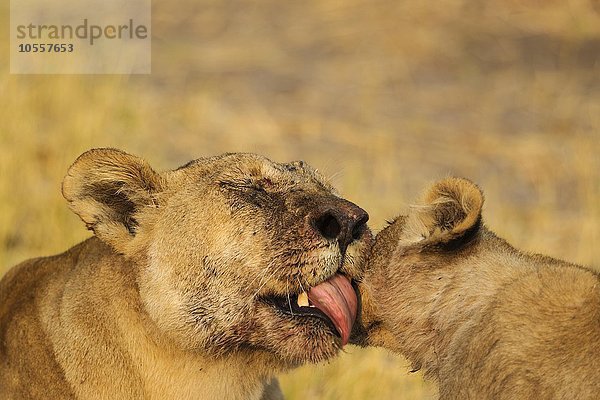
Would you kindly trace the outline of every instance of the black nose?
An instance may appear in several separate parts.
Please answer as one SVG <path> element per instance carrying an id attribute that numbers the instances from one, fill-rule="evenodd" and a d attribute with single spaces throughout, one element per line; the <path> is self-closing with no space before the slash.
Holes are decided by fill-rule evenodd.
<path id="1" fill-rule="evenodd" d="M 348 245 L 361 237 L 366 228 L 366 223 L 369 218 L 368 214 L 362 209 L 352 203 L 344 201 L 342 203 L 327 207 L 314 214 L 313 225 L 318 232 L 324 237 L 331 240 L 337 240 L 339 244 L 341 252 L 344 253 Z"/>

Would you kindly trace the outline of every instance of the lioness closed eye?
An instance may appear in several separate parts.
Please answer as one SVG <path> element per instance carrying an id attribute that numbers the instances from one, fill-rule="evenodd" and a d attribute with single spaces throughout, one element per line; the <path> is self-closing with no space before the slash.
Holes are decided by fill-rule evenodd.
<path id="1" fill-rule="evenodd" d="M 522 253 L 486 229 L 481 220 L 482 194 L 478 187 L 465 179 L 449 178 L 434 185 L 427 192 L 423 203 L 413 207 L 408 216 L 400 217 L 377 236 L 360 289 L 363 301 L 361 320 L 364 330 L 356 329 L 356 341 L 363 344 L 382 346 L 408 357 L 415 369 L 423 368 L 427 377 L 438 381 L 440 399 L 600 399 L 600 280 L 597 273 L 579 266 L 547 257 Z"/>
<path id="2" fill-rule="evenodd" d="M 57 256 L 29 260 L 10 270 L 0 283 L 0 399 L 49 399 L 70 398 L 93 399 L 259 399 L 274 373 L 307 362 L 316 362 L 330 358 L 347 342 L 356 315 L 357 299 L 353 282 L 361 277 L 372 237 L 366 225 L 368 215 L 356 205 L 338 197 L 314 169 L 299 161 L 281 165 L 254 154 L 232 154 L 196 160 L 176 170 L 158 173 L 141 159 L 113 149 L 95 149 L 81 155 L 70 168 L 63 184 L 63 196 L 95 236 Z M 267 390 L 277 396 L 276 383 Z"/>

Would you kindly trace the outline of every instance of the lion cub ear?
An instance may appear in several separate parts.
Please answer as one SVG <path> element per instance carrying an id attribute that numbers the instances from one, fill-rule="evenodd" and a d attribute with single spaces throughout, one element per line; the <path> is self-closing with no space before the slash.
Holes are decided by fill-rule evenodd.
<path id="1" fill-rule="evenodd" d="M 477 231 L 481 224 L 481 213 L 484 200 L 483 194 L 479 187 L 467 179 L 450 177 L 439 181 L 431 186 L 426 192 L 421 203 L 412 207 L 407 219 L 403 235 L 402 241 L 410 243 L 420 242 L 424 245 L 438 243 L 450 243 Z"/>
<path id="2" fill-rule="evenodd" d="M 117 251 L 124 252 L 129 241 L 135 236 L 138 225 L 136 215 L 143 207 L 156 206 L 155 194 L 162 190 L 161 177 L 143 160 L 116 149 L 107 149 L 93 149 L 81 155 L 69 169 L 63 181 L 62 192 L 70 207 L 99 238 L 109 244 Z"/>

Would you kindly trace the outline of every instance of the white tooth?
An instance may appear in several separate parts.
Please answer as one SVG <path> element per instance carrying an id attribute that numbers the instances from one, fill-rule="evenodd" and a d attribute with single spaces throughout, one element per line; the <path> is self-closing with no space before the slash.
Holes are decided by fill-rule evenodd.
<path id="1" fill-rule="evenodd" d="M 307 293 L 306 292 L 302 292 L 302 293 L 298 295 L 298 299 L 297 302 L 298 306 L 302 307 L 306 307 L 309 306 L 309 302 Z"/>

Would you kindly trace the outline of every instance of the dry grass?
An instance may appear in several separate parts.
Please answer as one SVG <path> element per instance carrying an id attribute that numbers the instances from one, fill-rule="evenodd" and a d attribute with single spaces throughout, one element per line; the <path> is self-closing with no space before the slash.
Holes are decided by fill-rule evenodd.
<path id="1" fill-rule="evenodd" d="M 369 210 L 373 229 L 379 230 L 387 219 L 401 212 L 428 182 L 449 174 L 469 177 L 480 184 L 486 194 L 485 218 L 489 226 L 519 247 L 588 265 L 599 266 L 600 165 L 600 5 L 597 0 L 537 1 L 504 1 L 444 0 L 435 2 L 331 0 L 300 2 L 202 2 L 183 0 L 177 4 L 165 2 L 153 5 L 153 74 L 149 76 L 9 76 L 7 58 L 0 59 L 0 273 L 24 258 L 61 251 L 89 235 L 60 197 L 60 181 L 70 162 L 89 147 L 114 146 L 143 155 L 159 168 L 173 168 L 192 158 L 228 151 L 257 151 L 277 160 L 304 159 L 330 175 L 342 194 Z M 281 378 L 288 399 L 431 398 L 433 390 L 416 374 L 409 374 L 405 361 L 378 350 L 347 349 L 349 353 L 327 365 L 305 367 Z M 0 31 L 0 48 L 8 55 L 7 29 Z M 7 1 L 0 14 L 8 25 Z"/>

